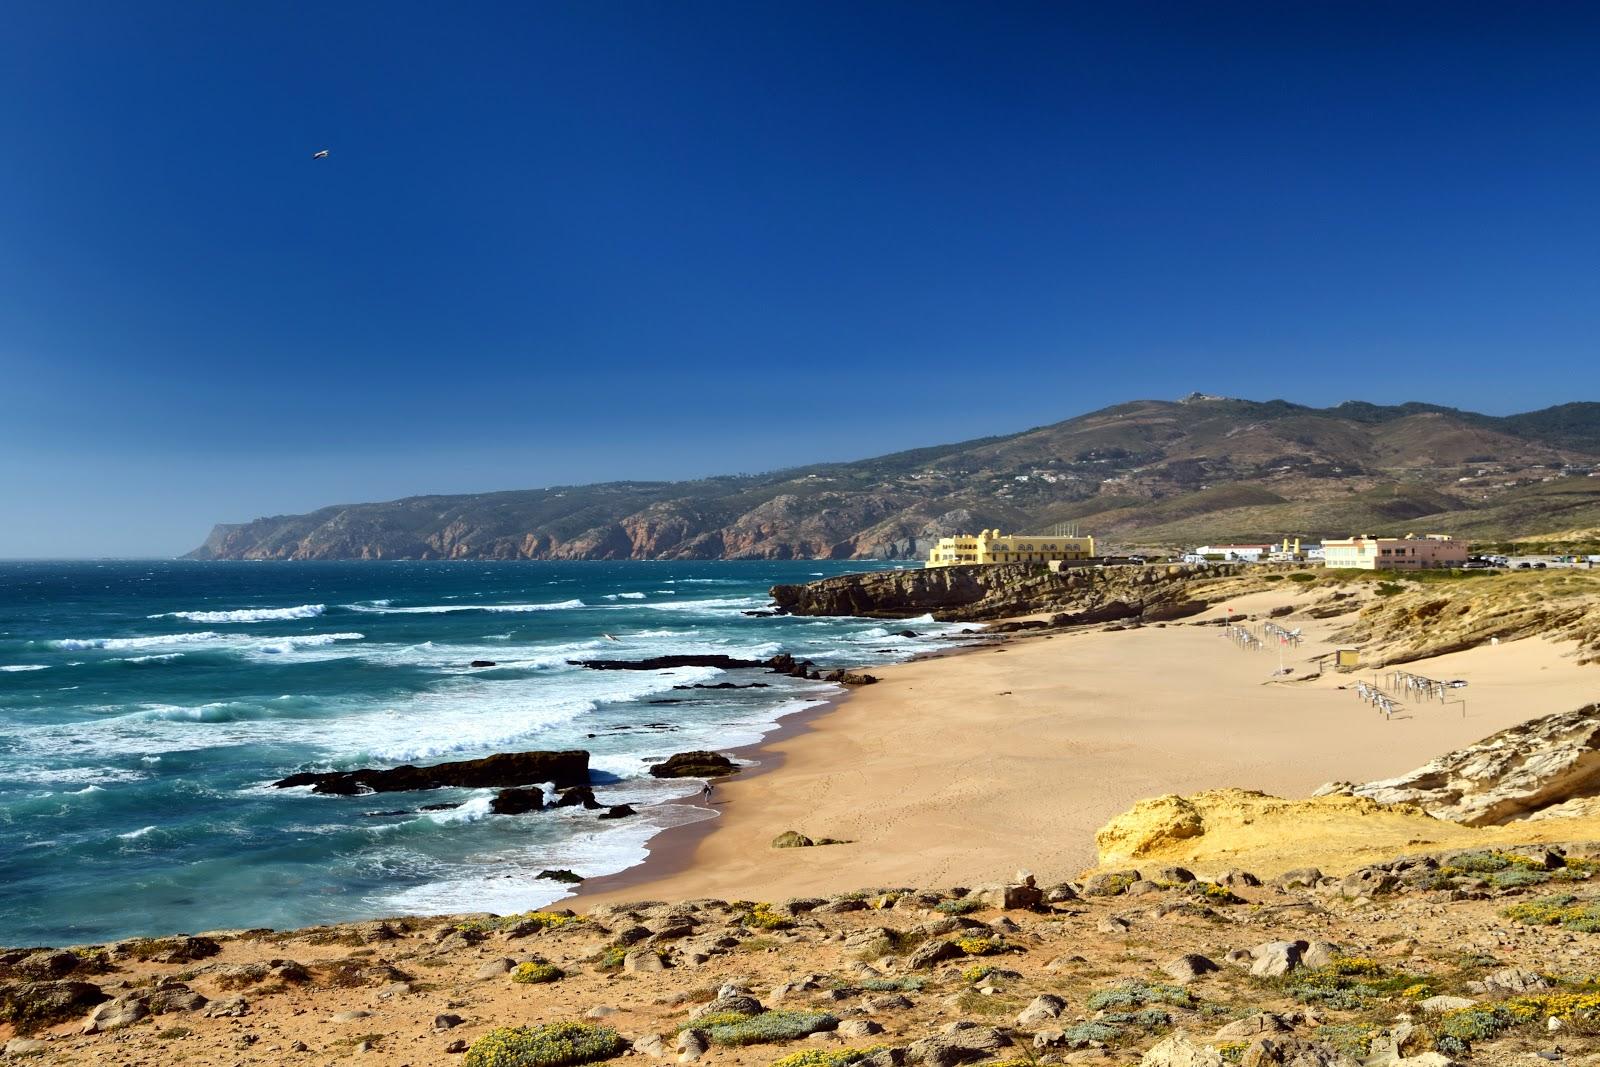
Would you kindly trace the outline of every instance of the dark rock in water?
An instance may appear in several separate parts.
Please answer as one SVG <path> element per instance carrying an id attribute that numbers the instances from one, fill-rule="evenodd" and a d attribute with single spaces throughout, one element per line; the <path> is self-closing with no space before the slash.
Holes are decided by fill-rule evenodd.
<path id="1" fill-rule="evenodd" d="M 769 659 L 764 665 L 773 673 L 782 674 L 802 679 L 819 677 L 812 662 L 808 660 L 796 661 L 793 656 L 787 653 L 781 653 Z"/>
<path id="2" fill-rule="evenodd" d="M 314 793 L 350 796 L 364 793 L 420 790 L 447 787 L 476 788 L 503 788 L 538 782 L 551 782 L 558 786 L 584 784 L 589 780 L 587 750 L 504 753 L 480 759 L 453 762 L 424 767 L 408 765 L 385 770 L 365 769 L 349 772 L 306 772 L 293 775 L 273 783 L 277 787 L 311 786 Z"/>
<path id="3" fill-rule="evenodd" d="M 721 654 L 685 654 L 653 657 L 641 660 L 614 660 L 610 659 L 568 660 L 568 664 L 596 670 L 658 670 L 682 667 L 711 667 L 723 669 L 755 668 L 765 666 L 765 661 L 733 657 Z"/>
<path id="4" fill-rule="evenodd" d="M 411 811 L 407 809 L 396 809 L 392 810 L 363 812 L 362 817 L 393 817 L 409 815 Z"/>
<path id="5" fill-rule="evenodd" d="M 453 810 L 461 806 L 459 803 L 449 802 L 451 803 L 443 803 L 424 805 L 417 810 L 421 811 L 436 811 Z"/>
<path id="6" fill-rule="evenodd" d="M 469 666 L 473 668 L 487 668 L 497 666 L 496 661 L 480 660 L 473 660 Z"/>
<path id="7" fill-rule="evenodd" d="M 587 786 L 578 786 L 563 790 L 558 793 L 558 799 L 551 806 L 556 808 L 578 806 L 592 810 L 604 807 L 596 799 L 592 789 Z"/>
<path id="8" fill-rule="evenodd" d="M 900 631 L 895 635 L 906 638 L 914 638 L 921 635 L 916 631 L 907 629 L 907 630 Z"/>
<path id="9" fill-rule="evenodd" d="M 740 769 L 734 761 L 719 753 L 700 750 L 675 754 L 650 768 L 650 775 L 659 778 L 715 778 L 735 773 Z"/>
<path id="10" fill-rule="evenodd" d="M 674 685 L 673 690 L 723 690 L 740 689 L 769 688 L 771 684 L 758 682 L 744 683 L 721 682 L 714 684 L 697 683 L 690 685 Z"/>
<path id="11" fill-rule="evenodd" d="M 637 811 L 628 804 L 623 804 L 612 806 L 598 816 L 599 819 L 618 819 L 638 815 Z"/>
<path id="12" fill-rule="evenodd" d="M 693 703 L 693 701 L 686 701 L 681 698 L 663 698 L 647 701 L 647 703 L 655 705 L 673 705 L 687 703 Z"/>
<path id="13" fill-rule="evenodd" d="M 517 815 L 544 809 L 542 789 L 536 787 L 502 789 L 490 802 L 490 813 L 502 815 Z"/>
<path id="14" fill-rule="evenodd" d="M 787 614 L 786 612 L 775 610 L 745 610 L 740 613 L 745 616 L 758 617 L 775 617 Z"/>
<path id="15" fill-rule="evenodd" d="M 859 686 L 875 684 L 879 679 L 871 674 L 847 671 L 840 669 L 830 672 L 821 679 L 826 681 L 854 686 Z"/>
<path id="16" fill-rule="evenodd" d="M 535 878 L 555 881 L 567 884 L 580 884 L 584 879 L 569 869 L 547 869 L 540 872 Z"/>

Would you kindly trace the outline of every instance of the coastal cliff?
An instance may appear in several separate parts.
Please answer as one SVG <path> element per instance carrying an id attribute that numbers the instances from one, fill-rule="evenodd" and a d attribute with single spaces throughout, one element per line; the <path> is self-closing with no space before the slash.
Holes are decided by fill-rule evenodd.
<path id="1" fill-rule="evenodd" d="M 1052 572 L 1037 564 L 1022 563 L 963 567 L 923 568 L 840 575 L 803 584 L 774 586 L 770 591 L 780 610 L 796 615 L 907 618 L 930 614 L 940 621 L 977 621 L 1041 613 L 1063 614 L 1062 625 L 1135 619 L 1158 620 L 1178 618 L 1204 610 L 1206 601 L 1190 597 L 1192 584 L 1198 579 L 1231 576 L 1241 568 L 1227 564 L 1088 567 Z"/>
<path id="2" fill-rule="evenodd" d="M 1472 536 L 1505 537 L 1600 525 L 1600 480 L 1572 476 L 1600 467 L 1600 404 L 1582 403 L 1502 419 L 1424 404 L 1388 406 L 1349 403 L 1322 410 L 1288 403 L 1192 397 L 1184 401 L 1134 401 L 1015 434 L 923 448 L 856 461 L 678 482 L 630 481 L 341 505 L 217 526 L 189 558 L 269 560 L 396 559 L 920 559 L 941 536 L 987 528 L 1024 530 L 1077 521 L 1098 535 L 1128 544 L 1173 545 L 1208 540 L 1264 538 L 1289 531 L 1315 535 L 1416 524 Z"/>

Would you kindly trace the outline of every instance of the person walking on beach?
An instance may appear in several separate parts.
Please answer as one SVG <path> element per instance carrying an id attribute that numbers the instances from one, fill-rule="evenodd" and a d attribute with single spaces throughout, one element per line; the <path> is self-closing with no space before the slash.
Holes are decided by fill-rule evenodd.
<path id="1" fill-rule="evenodd" d="M 701 795 L 704 802 L 708 804 L 712 801 L 713 786 L 711 781 L 705 782 L 701 791 Z"/>

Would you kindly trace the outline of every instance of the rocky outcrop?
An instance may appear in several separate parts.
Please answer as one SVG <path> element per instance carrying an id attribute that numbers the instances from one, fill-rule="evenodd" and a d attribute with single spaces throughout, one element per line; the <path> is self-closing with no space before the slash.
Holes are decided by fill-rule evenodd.
<path id="1" fill-rule="evenodd" d="M 707 751 L 692 751 L 676 754 L 661 762 L 650 767 L 650 775 L 659 778 L 716 778 L 736 773 L 740 768 L 733 760 L 718 753 Z"/>
<path id="2" fill-rule="evenodd" d="M 1600 795 L 1600 706 L 1599 702 L 1568 712 L 1535 719 L 1493 735 L 1475 744 L 1440 757 L 1406 775 L 1354 787 L 1353 792 L 1383 803 L 1414 803 L 1436 817 L 1475 826 L 1491 825 L 1529 816 L 1551 806 Z"/>
<path id="3" fill-rule="evenodd" d="M 560 787 L 586 784 L 589 780 L 588 752 L 581 750 L 550 752 L 503 753 L 481 759 L 452 762 L 423 767 L 408 765 L 387 769 L 363 769 L 347 772 L 305 772 L 292 775 L 273 783 L 278 788 L 310 786 L 314 793 L 349 796 L 371 793 L 423 790 L 448 787 L 471 788 L 503 788 L 548 782 Z"/>
<path id="4" fill-rule="evenodd" d="M 1197 579 L 1230 575 L 1238 571 L 1238 565 L 1185 565 L 1085 567 L 1053 572 L 1038 564 L 1003 564 L 986 566 L 922 568 L 841 575 L 799 585 L 775 585 L 770 592 L 782 610 L 798 615 L 906 618 L 929 614 L 943 621 L 981 620 L 1048 612 L 1060 617 L 1050 620 L 1055 625 L 1076 625 L 1141 619 L 1166 621 L 1205 609 L 1205 600 L 1190 600 L 1190 585 Z"/>

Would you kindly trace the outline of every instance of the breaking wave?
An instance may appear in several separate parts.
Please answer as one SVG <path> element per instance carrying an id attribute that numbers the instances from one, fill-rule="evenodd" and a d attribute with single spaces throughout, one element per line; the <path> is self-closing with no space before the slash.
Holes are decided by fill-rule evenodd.
<path id="1" fill-rule="evenodd" d="M 151 619 L 168 618 L 179 618 L 194 622 L 210 624 L 243 623 L 296 620 L 314 618 L 324 614 L 325 604 L 309 604 L 285 608 L 266 608 L 211 611 L 179 611 L 146 616 Z"/>
<path id="2" fill-rule="evenodd" d="M 414 606 L 410 607 L 391 607 L 384 601 L 372 601 L 346 605 L 350 610 L 379 614 L 448 614 L 466 612 L 515 613 L 581 608 L 587 606 L 582 600 L 572 599 L 560 602 L 540 604 L 455 605 Z"/>

